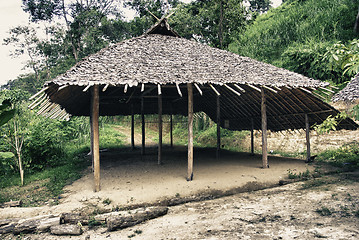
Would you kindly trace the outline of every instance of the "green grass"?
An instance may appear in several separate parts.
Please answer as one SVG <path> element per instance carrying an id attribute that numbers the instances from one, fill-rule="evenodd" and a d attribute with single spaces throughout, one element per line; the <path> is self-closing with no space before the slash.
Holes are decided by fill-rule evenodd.
<path id="1" fill-rule="evenodd" d="M 319 154 L 316 160 L 321 163 L 326 163 L 342 169 L 351 171 L 359 168 L 359 142 L 355 141 L 350 143 L 346 144 L 335 150 L 328 150 L 323 152 Z"/>

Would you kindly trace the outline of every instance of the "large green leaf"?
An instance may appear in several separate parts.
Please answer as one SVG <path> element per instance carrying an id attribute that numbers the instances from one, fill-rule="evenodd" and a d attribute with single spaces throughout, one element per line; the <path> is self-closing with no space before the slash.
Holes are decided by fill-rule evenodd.
<path id="1" fill-rule="evenodd" d="M 0 110 L 3 110 L 11 106 L 11 104 L 10 100 L 6 99 L 0 104 Z"/>
<path id="2" fill-rule="evenodd" d="M 0 126 L 4 125 L 5 124 L 12 118 L 13 118 L 16 112 L 16 109 L 10 109 L 12 110 L 3 111 L 0 115 Z"/>

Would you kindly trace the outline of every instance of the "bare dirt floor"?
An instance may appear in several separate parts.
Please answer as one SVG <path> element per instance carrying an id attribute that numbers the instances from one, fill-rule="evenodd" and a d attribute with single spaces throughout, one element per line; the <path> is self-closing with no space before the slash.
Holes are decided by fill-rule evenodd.
<path id="1" fill-rule="evenodd" d="M 107 212 L 120 208 L 155 205 L 170 205 L 168 214 L 133 227 L 112 232 L 106 232 L 106 228 L 100 227 L 90 228 L 84 226 L 85 233 L 80 236 L 54 236 L 48 233 L 24 235 L 23 239 L 167 239 L 317 239 L 321 238 L 332 239 L 359 239 L 359 194 L 358 173 L 345 174 L 319 178 L 304 183 L 300 182 L 278 187 L 279 181 L 288 179 L 288 171 L 295 175 L 309 170 L 313 172 L 314 167 L 307 164 L 302 160 L 269 156 L 270 169 L 262 169 L 261 155 L 252 156 L 248 153 L 238 153 L 222 151 L 220 160 L 216 160 L 215 149 L 195 149 L 194 160 L 194 181 L 186 181 L 187 165 L 186 147 L 164 148 L 162 165 L 157 165 L 157 151 L 154 147 L 146 149 L 146 155 L 141 157 L 140 150 L 120 149 L 101 152 L 101 192 L 93 192 L 93 177 L 90 167 L 83 177 L 66 187 L 59 205 L 30 208 L 14 208 L 0 209 L 0 218 L 23 218 L 48 214 L 58 214 L 66 212 L 84 212 L 88 214 L 95 212 Z M 5 239 L 16 239 L 16 237 L 8 235 Z"/>

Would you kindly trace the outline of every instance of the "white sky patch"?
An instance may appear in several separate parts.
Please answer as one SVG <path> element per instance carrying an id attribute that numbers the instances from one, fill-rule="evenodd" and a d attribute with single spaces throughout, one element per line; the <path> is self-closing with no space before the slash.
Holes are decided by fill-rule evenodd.
<path id="1" fill-rule="evenodd" d="M 9 46 L 3 45 L 3 39 L 9 37 L 9 29 L 21 25 L 27 25 L 28 23 L 29 15 L 22 10 L 22 0 L 0 0 L 0 85 L 6 84 L 10 80 L 16 79 L 20 74 L 24 74 L 29 72 L 31 70 L 23 70 L 25 63 L 28 59 L 25 55 L 21 57 L 16 58 L 12 58 L 10 55 L 11 50 L 14 50 Z M 135 15 L 135 11 L 128 9 L 123 9 L 123 12 L 127 20 L 132 19 Z M 272 0 L 273 7 L 276 7 L 280 5 L 282 1 L 280 0 Z M 194 0 L 182 0 L 183 2 L 188 3 Z"/>

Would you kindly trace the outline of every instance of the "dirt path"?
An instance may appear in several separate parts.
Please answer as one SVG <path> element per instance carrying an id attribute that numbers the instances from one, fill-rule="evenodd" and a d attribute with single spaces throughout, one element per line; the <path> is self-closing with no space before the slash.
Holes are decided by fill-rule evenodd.
<path id="1" fill-rule="evenodd" d="M 130 146 L 131 142 L 131 128 L 126 127 L 121 125 L 117 125 L 117 126 L 113 128 L 118 131 L 122 134 L 126 136 L 126 139 L 125 137 L 126 144 Z M 141 147 L 142 141 L 142 134 L 137 132 L 135 128 L 134 137 L 135 147 Z M 153 140 L 151 135 L 147 133 L 146 135 L 146 139 L 145 140 L 146 146 L 155 146 L 157 143 Z"/>

